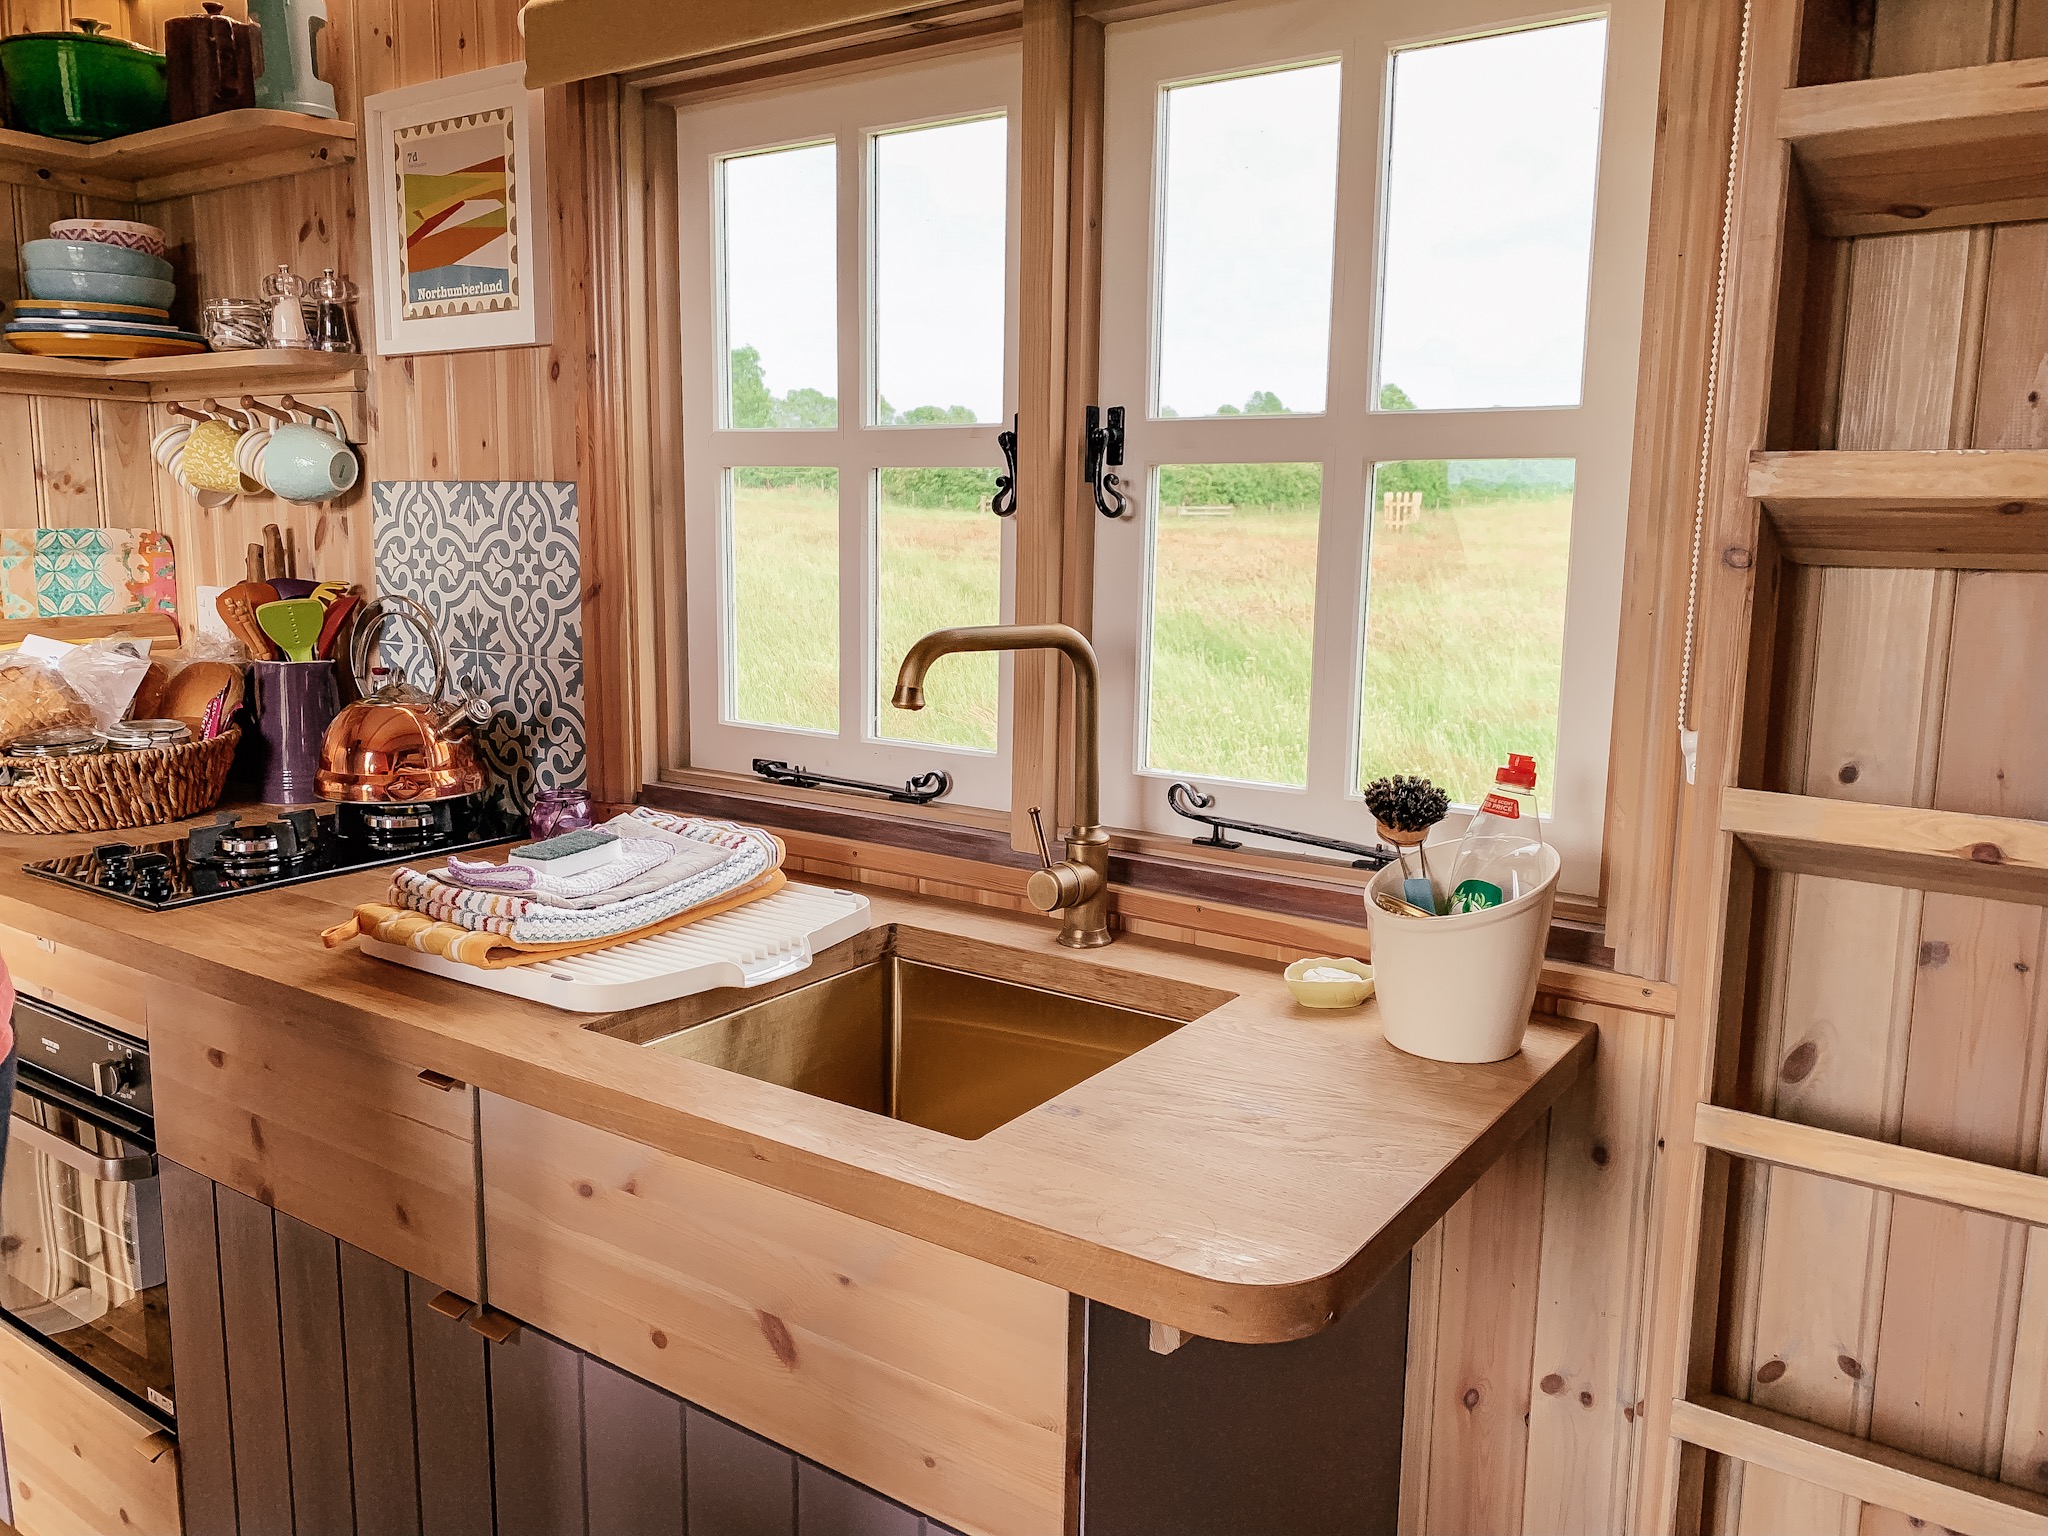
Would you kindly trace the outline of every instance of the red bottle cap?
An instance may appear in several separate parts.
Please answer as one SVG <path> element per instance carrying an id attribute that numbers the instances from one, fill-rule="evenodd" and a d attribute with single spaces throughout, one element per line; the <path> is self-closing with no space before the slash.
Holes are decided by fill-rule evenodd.
<path id="1" fill-rule="evenodd" d="M 1536 771 L 1533 756 L 1510 753 L 1507 765 L 1497 770 L 1495 782 L 1532 790 L 1536 783 Z"/>

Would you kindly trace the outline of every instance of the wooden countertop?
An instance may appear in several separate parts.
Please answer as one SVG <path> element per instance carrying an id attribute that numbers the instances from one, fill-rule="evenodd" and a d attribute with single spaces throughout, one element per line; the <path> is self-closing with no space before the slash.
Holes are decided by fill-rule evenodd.
<path id="1" fill-rule="evenodd" d="M 0 924 L 369 1044 L 398 1059 L 848 1212 L 1203 1337 L 1265 1343 L 1314 1334 L 1365 1293 L 1574 1081 L 1595 1050 L 1590 1026 L 1538 1019 L 1517 1058 L 1485 1066 L 1453 1066 L 1406 1056 L 1384 1042 L 1374 1003 L 1347 1013 L 1304 1010 L 1292 1002 L 1274 965 L 1129 938 L 1092 953 L 1060 949 L 1052 922 L 870 889 L 875 920 L 1022 952 L 1016 966 L 1034 981 L 1084 967 L 1092 991 L 1150 998 L 1155 1011 L 1208 1009 L 1166 1038 L 974 1142 L 961 1140 L 631 1044 L 595 1029 L 606 1016 L 572 1015 L 322 945 L 319 932 L 387 891 L 389 871 L 369 871 L 157 914 L 29 876 L 19 866 L 106 842 L 105 835 L 0 839 Z M 135 843 L 166 833 L 121 833 Z"/>

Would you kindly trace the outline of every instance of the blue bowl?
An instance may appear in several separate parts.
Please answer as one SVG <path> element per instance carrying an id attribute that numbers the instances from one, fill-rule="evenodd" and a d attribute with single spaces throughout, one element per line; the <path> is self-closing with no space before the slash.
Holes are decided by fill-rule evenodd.
<path id="1" fill-rule="evenodd" d="M 168 281 L 173 278 L 173 269 L 168 262 L 144 252 L 99 242 L 40 239 L 25 243 L 21 248 L 23 265 L 30 267 L 85 272 L 106 273 Z"/>
<path id="2" fill-rule="evenodd" d="M 23 269 L 24 283 L 31 297 L 41 300 L 115 303 L 167 309 L 175 296 L 175 286 L 172 281 L 100 272 L 63 270 L 28 266 Z"/>

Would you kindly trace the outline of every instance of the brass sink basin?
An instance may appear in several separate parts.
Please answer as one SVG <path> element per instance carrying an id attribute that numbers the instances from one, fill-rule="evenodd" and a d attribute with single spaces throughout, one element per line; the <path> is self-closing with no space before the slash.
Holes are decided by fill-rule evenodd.
<path id="1" fill-rule="evenodd" d="M 822 955 L 811 970 L 761 996 L 729 992 L 687 1002 L 729 1010 L 660 1033 L 660 1021 L 642 1016 L 623 1026 L 596 1026 L 661 1051 L 965 1139 L 978 1138 L 1153 1043 L 1227 999 L 1225 992 L 1099 968 L 1060 979 L 1085 991 L 1037 984 L 1049 967 L 1043 957 L 899 927 L 871 933 Z"/>

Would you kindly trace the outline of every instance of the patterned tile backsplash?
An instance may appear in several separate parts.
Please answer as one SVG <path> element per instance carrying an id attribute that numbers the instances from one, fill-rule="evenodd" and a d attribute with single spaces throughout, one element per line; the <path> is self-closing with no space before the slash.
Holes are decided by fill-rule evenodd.
<path id="1" fill-rule="evenodd" d="M 429 611 L 449 652 L 454 678 L 473 684 L 493 708 L 492 720 L 477 733 L 501 803 L 524 811 L 536 790 L 584 784 L 584 712 L 580 550 L 575 483 L 563 482 L 374 482 L 372 484 L 377 589 L 413 598 Z M 385 630 L 384 659 L 423 686 L 432 681 L 424 650 L 402 624 Z"/>

